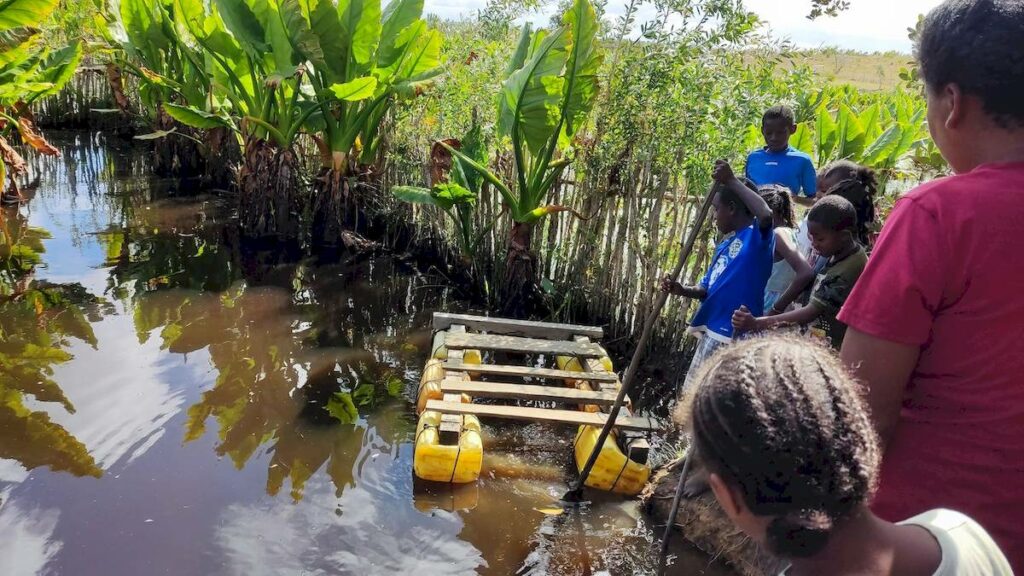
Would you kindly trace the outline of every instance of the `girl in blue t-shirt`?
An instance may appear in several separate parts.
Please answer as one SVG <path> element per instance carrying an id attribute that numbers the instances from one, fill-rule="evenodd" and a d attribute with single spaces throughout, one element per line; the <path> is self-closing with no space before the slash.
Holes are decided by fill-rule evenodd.
<path id="1" fill-rule="evenodd" d="M 742 305 L 762 312 L 765 288 L 773 267 L 775 248 L 772 210 L 754 188 L 737 179 L 730 165 L 725 160 L 718 160 L 715 166 L 713 176 L 718 188 L 713 201 L 715 223 L 722 237 L 715 250 L 711 266 L 698 286 L 685 286 L 667 277 L 662 281 L 662 290 L 677 295 L 700 300 L 701 304 L 691 321 L 689 331 L 700 339 L 684 383 L 684 391 L 693 379 L 701 364 L 720 346 L 731 341 L 733 336 L 732 313 Z"/>

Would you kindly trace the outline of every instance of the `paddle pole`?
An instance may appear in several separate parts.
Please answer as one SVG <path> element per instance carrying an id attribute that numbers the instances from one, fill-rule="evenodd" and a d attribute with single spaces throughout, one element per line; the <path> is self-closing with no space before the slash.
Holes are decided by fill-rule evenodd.
<path id="1" fill-rule="evenodd" d="M 569 503 L 581 501 L 585 483 L 612 428 L 631 388 L 652 334 L 654 326 L 670 294 L 659 290 L 654 306 L 646 318 L 643 329 L 630 363 L 625 373 L 616 399 L 609 412 L 595 444 L 573 488 L 564 495 L 562 500 Z M 669 278 L 673 281 L 677 281 L 692 251 L 711 206 L 718 184 L 713 184 L 699 210 L 697 217 L 681 250 L 678 261 Z"/>
<path id="2" fill-rule="evenodd" d="M 660 547 L 658 568 L 656 572 L 657 576 L 663 576 L 666 565 L 667 551 L 671 533 L 682 497 L 691 462 L 690 453 L 685 458 L 676 489 L 665 529 L 663 535 Z"/>

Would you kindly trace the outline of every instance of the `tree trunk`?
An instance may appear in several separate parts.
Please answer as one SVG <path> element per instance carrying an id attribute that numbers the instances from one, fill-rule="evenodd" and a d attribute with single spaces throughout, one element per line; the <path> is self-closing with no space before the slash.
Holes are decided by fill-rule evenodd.
<path id="1" fill-rule="evenodd" d="M 239 224 L 244 235 L 251 237 L 277 236 L 289 239 L 298 238 L 302 208 L 298 198 L 298 159 L 293 150 L 280 148 L 271 142 L 256 138 L 250 138 L 245 147 L 243 162 L 238 174 Z"/>
<path id="2" fill-rule="evenodd" d="M 531 250 L 532 237 L 535 226 L 531 223 L 514 222 L 510 230 L 510 236 L 505 267 L 502 298 L 504 313 L 511 317 L 526 318 L 537 308 L 539 293 L 537 274 L 536 256 Z"/>

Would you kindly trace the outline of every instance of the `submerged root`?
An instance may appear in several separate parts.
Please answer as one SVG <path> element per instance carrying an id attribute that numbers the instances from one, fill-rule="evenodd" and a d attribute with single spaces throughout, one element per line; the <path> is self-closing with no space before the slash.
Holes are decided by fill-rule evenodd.
<path id="1" fill-rule="evenodd" d="M 710 556 L 726 563 L 742 576 L 758 576 L 778 574 L 784 564 L 760 547 L 734 525 L 724 513 L 711 493 L 707 492 L 695 498 L 683 498 L 673 522 L 676 533 Z M 641 496 L 645 510 L 660 524 L 667 522 L 682 466 L 677 461 L 664 466 L 656 472 Z"/>
<path id="2" fill-rule="evenodd" d="M 251 237 L 278 236 L 297 239 L 299 233 L 301 208 L 298 197 L 298 159 L 294 151 L 287 149 L 283 150 L 270 142 L 260 139 L 250 139 L 246 146 L 243 162 L 238 174 L 239 223 L 244 235 Z"/>

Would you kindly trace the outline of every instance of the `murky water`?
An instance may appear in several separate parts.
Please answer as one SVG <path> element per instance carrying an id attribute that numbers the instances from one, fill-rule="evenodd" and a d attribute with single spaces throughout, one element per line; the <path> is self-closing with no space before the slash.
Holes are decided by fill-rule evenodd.
<path id="1" fill-rule="evenodd" d="M 459 488 L 424 486 L 412 477 L 415 386 L 429 347 L 431 312 L 464 309 L 441 279 L 421 274 L 393 257 L 319 262 L 285 253 L 243 250 L 227 204 L 213 196 L 196 195 L 193 184 L 149 180 L 143 156 L 123 143 L 101 144 L 98 137 L 70 134 L 59 138 L 65 158 L 36 167 L 43 177 L 31 205 L 4 215 L 4 234 L 21 242 L 17 252 L 0 257 L 0 384 L 0 574 L 136 575 L 145 574 L 639 574 L 652 572 L 651 530 L 633 501 L 604 496 L 578 513 L 550 515 L 544 511 L 567 489 L 570 430 L 539 425 L 487 424 L 485 472 L 478 484 Z M 704 558 L 681 551 L 678 573 L 715 573 Z"/>

